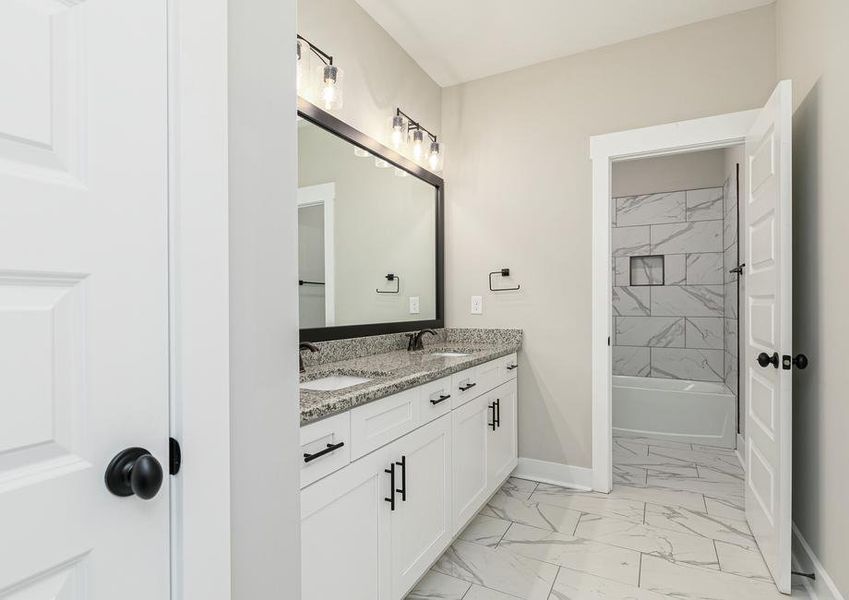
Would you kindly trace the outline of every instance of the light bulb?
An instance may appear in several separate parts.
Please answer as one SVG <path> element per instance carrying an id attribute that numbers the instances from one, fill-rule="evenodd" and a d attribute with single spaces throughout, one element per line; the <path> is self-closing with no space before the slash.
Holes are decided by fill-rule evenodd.
<path id="1" fill-rule="evenodd" d="M 325 65 L 322 70 L 322 84 L 321 98 L 326 110 L 329 110 L 341 107 L 341 72 L 335 65 Z"/>
<path id="2" fill-rule="evenodd" d="M 424 154 L 424 144 L 423 137 L 424 135 L 422 129 L 417 129 L 413 131 L 413 138 L 412 153 L 415 160 L 420 161 Z"/>
<path id="3" fill-rule="evenodd" d="M 404 117 L 397 115 L 393 117 L 392 123 L 391 144 L 396 150 L 400 150 L 404 145 L 406 129 L 406 123 Z"/>
<path id="4" fill-rule="evenodd" d="M 430 145 L 430 152 L 428 158 L 428 163 L 431 171 L 437 171 L 439 167 L 440 163 L 440 146 L 438 142 L 432 142 Z"/>

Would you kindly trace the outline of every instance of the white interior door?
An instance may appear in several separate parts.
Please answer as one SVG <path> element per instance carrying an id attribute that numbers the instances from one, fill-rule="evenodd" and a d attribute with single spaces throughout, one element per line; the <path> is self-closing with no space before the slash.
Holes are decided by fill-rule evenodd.
<path id="1" fill-rule="evenodd" d="M 168 384 L 166 1 L 162 0 L 4 0 L 0 5 L 0 377 L 0 597 L 6 599 L 160 600 L 169 597 Z M 103 483 L 106 466 L 119 451 L 133 446 L 147 449 L 165 471 L 161 490 L 149 500 L 112 495 Z M 154 488 L 155 464 L 147 457 L 135 472 L 136 487 Z"/>
<path id="2" fill-rule="evenodd" d="M 792 351 L 791 170 L 792 89 L 790 81 L 781 81 L 745 139 L 748 180 L 745 196 L 746 278 L 744 301 L 746 332 L 744 345 L 745 393 L 749 400 L 746 418 L 746 516 L 779 591 L 790 594 L 791 558 L 791 482 L 792 472 L 791 403 L 792 365 L 788 358 Z"/>

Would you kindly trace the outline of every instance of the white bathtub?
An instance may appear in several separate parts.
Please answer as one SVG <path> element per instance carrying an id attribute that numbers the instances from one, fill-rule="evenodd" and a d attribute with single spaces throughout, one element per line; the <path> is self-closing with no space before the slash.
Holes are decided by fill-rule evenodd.
<path id="1" fill-rule="evenodd" d="M 734 396 L 723 383 L 702 382 L 668 379 L 624 376 L 613 376 L 612 404 L 613 408 L 613 435 L 653 438 L 729 448 L 734 448 L 736 441 L 736 401 Z"/>

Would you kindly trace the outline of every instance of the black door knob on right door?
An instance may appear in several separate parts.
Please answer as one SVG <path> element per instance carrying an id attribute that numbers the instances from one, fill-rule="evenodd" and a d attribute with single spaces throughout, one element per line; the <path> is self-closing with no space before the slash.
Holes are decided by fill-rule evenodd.
<path id="1" fill-rule="evenodd" d="M 765 352 L 761 352 L 756 358 L 757 362 L 761 367 L 765 368 L 771 365 L 775 368 L 778 368 L 779 364 L 779 356 L 777 352 L 774 352 L 771 356 Z"/>

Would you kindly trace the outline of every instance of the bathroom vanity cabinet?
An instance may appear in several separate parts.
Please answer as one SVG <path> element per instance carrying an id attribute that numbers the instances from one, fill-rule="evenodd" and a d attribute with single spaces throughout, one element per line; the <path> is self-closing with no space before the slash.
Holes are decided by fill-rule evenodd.
<path id="1" fill-rule="evenodd" d="M 511 354 L 301 427 L 302 448 L 307 460 L 320 451 L 337 448 L 303 463 L 301 496 L 302 600 L 338 598 L 349 600 L 401 600 L 509 475 L 517 464 L 517 356 Z"/>

